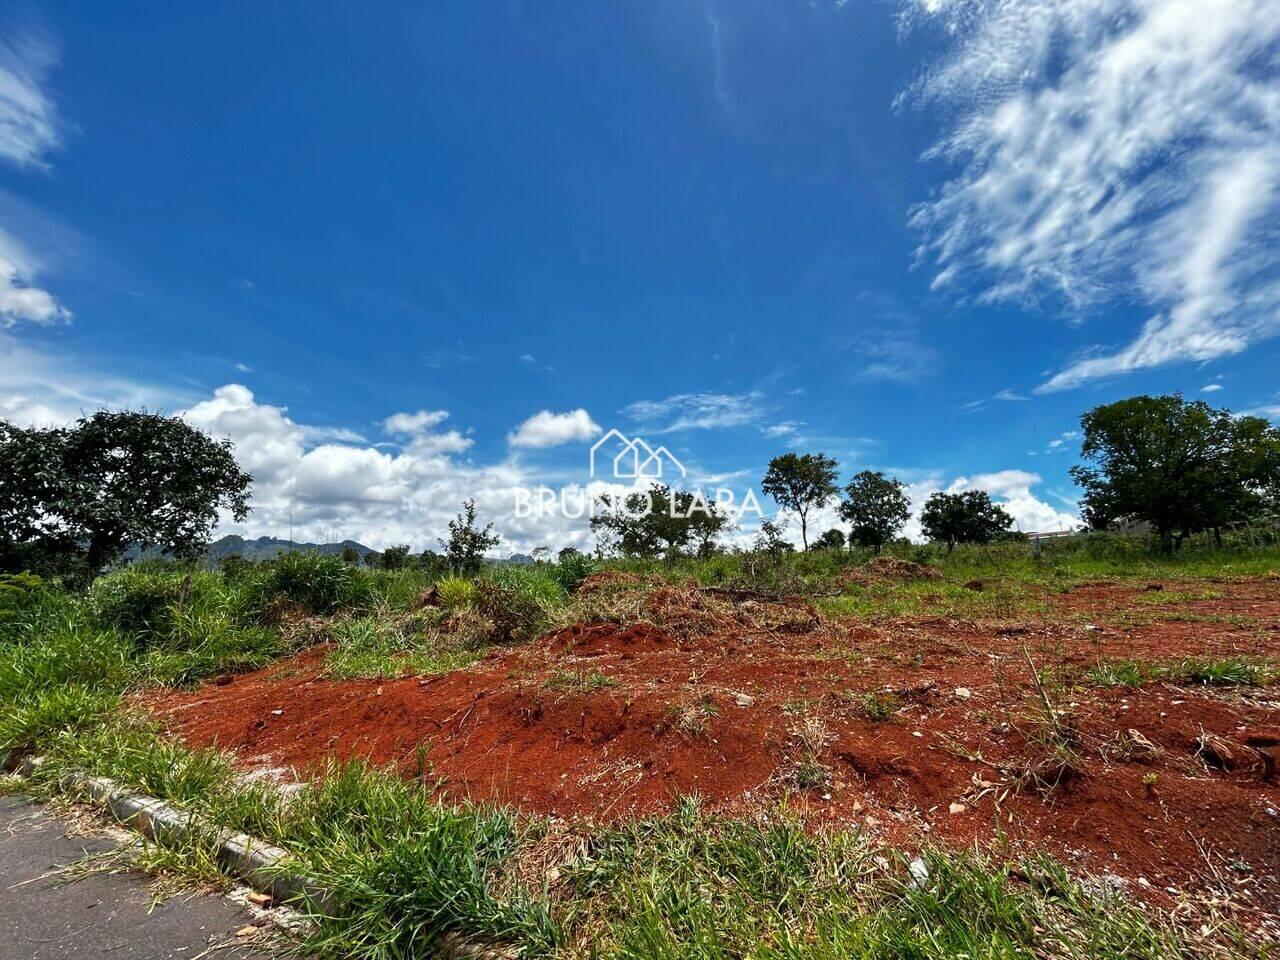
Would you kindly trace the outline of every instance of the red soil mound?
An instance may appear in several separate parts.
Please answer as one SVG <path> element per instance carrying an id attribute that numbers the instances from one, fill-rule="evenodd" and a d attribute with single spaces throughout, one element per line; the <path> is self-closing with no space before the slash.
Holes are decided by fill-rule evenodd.
<path id="1" fill-rule="evenodd" d="M 249 766 L 296 767 L 303 776 L 330 758 L 362 757 L 415 774 L 422 751 L 444 794 L 514 803 L 527 810 L 566 816 L 610 817 L 662 811 L 681 794 L 698 793 L 714 808 L 739 812 L 786 797 L 813 817 L 856 824 L 907 844 L 927 835 L 963 843 L 992 840 L 995 825 L 1014 847 L 1038 848 L 1160 888 L 1204 885 L 1212 875 L 1205 858 L 1268 912 L 1280 903 L 1270 866 L 1280 861 L 1280 789 L 1274 769 L 1280 754 L 1280 709 L 1261 692 L 1149 685 L 1137 690 L 1093 686 L 1083 673 L 1101 660 L 1162 659 L 1223 653 L 1269 657 L 1280 654 L 1280 632 L 1270 629 L 1269 611 L 1280 607 L 1280 585 L 1216 585 L 1221 600 L 1262 615 L 1173 622 L 1119 616 L 1113 592 L 1098 597 L 1097 624 L 979 624 L 943 619 L 827 625 L 809 632 L 778 629 L 761 616 L 742 617 L 744 625 L 676 637 L 653 625 L 578 624 L 523 647 L 491 655 L 471 669 L 420 679 L 341 682 L 319 679 L 322 652 L 310 651 L 285 665 L 188 692 L 156 693 L 147 704 L 187 741 L 230 748 Z M 1064 679 L 1051 690 L 1057 720 L 1050 721 L 1030 680 L 1029 656 L 1037 668 Z M 603 674 L 608 683 L 565 687 L 562 678 Z M 816 780 L 799 776 L 804 760 L 816 760 L 826 772 Z M 1234 759 L 1220 764 L 1205 750 L 1206 736 Z M 1062 606 L 1080 614 L 1080 595 L 1068 594 Z M 1065 754 L 1070 763 L 1045 774 Z"/>
<path id="2" fill-rule="evenodd" d="M 671 646 L 674 641 L 663 631 L 652 624 L 640 623 L 624 628 L 608 623 L 576 624 L 549 635 L 542 642 L 555 649 L 561 649 L 577 655 L 594 655 L 610 653 L 631 654 L 641 651 L 650 651 Z"/>

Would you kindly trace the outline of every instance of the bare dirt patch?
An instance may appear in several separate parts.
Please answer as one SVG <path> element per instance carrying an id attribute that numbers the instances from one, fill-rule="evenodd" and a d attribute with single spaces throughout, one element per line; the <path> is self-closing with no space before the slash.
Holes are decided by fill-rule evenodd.
<path id="1" fill-rule="evenodd" d="M 653 621 L 575 624 L 519 648 L 493 653 L 471 668 L 429 678 L 336 682 L 320 677 L 324 652 L 309 651 L 274 668 L 209 684 L 194 691 L 150 695 L 145 703 L 188 743 L 230 748 L 249 766 L 294 767 L 303 777 L 330 758 L 360 757 L 438 780 L 442 795 L 496 801 L 559 817 L 611 818 L 664 811 L 682 794 L 697 793 L 715 808 L 734 813 L 786 798 L 816 821 L 855 824 L 909 846 L 928 839 L 1047 850 L 1071 862 L 1127 878 L 1151 894 L 1226 885 L 1268 914 L 1280 907 L 1272 866 L 1280 860 L 1280 692 L 1274 687 L 1099 686 L 1086 673 L 1100 662 L 1242 655 L 1273 659 L 1280 655 L 1280 583 L 1258 581 L 1170 588 L 1170 607 L 1220 604 L 1230 616 L 1188 621 L 1124 621 L 1121 612 L 1152 609 L 1143 585 L 1098 584 L 1061 595 L 1060 610 L 1071 622 L 978 623 L 947 618 L 829 622 L 805 604 L 716 599 L 690 589 L 656 589 L 642 607 Z M 567 675 L 598 679 L 583 689 L 555 682 Z M 1213 601 L 1187 598 L 1212 591 Z"/>

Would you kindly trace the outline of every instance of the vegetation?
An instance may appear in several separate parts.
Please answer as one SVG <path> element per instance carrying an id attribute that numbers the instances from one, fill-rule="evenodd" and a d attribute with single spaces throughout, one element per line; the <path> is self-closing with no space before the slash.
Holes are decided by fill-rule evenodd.
<path id="1" fill-rule="evenodd" d="M 0 529 L 0 571 L 18 572 L 24 569 L 78 574 L 89 581 L 133 544 L 147 545 L 177 557 L 194 557 L 204 550 L 221 509 L 238 521 L 247 517 L 250 476 L 238 468 L 229 441 L 216 441 L 179 419 L 141 412 L 102 412 L 81 419 L 71 428 L 23 429 L 0 420 Z"/>
<path id="2" fill-rule="evenodd" d="M 762 489 L 784 508 L 794 511 L 800 517 L 802 548 L 808 550 L 807 521 L 810 510 L 824 506 L 836 495 L 837 462 L 824 454 L 799 454 L 789 453 L 771 459 L 762 481 Z"/>
<path id="3" fill-rule="evenodd" d="M 850 525 L 849 541 L 879 553 L 885 544 L 895 537 L 906 522 L 910 514 L 910 502 L 900 481 L 886 477 L 882 472 L 862 471 L 854 476 L 845 489 L 845 497 L 840 507 L 840 514 Z"/>
<path id="4" fill-rule="evenodd" d="M 1149 522 L 1166 553 L 1178 549 L 1189 534 L 1209 529 L 1219 534 L 1223 528 L 1280 505 L 1280 430 L 1257 416 L 1238 416 L 1200 401 L 1186 401 L 1177 395 L 1156 397 L 1141 396 L 1097 407 L 1081 418 L 1084 435 L 1081 454 L 1091 465 L 1074 467 L 1071 474 L 1085 492 L 1082 502 L 1085 520 L 1095 529 L 1104 529 L 1119 521 Z"/>
<path id="5" fill-rule="evenodd" d="M 602 510 L 591 518 L 590 527 L 612 549 L 626 556 L 653 558 L 661 556 L 673 558 L 685 552 L 691 543 L 696 543 L 698 555 L 706 556 L 715 552 L 715 540 L 729 525 L 729 518 L 700 492 L 674 490 L 666 485 L 654 484 L 648 491 L 631 493 L 621 498 L 606 494 L 601 497 Z"/>
<path id="6" fill-rule="evenodd" d="M 483 565 L 485 554 L 499 543 L 500 539 L 493 531 L 493 524 L 489 523 L 482 528 L 478 526 L 474 499 L 464 502 L 462 513 L 448 524 L 449 535 L 447 540 L 441 538 L 440 543 L 445 552 L 445 559 L 450 569 L 456 573 L 475 573 Z"/>
<path id="7" fill-rule="evenodd" d="M 949 552 L 958 543 L 988 544 L 995 540 L 1012 525 L 1013 519 L 1003 508 L 993 503 L 985 491 L 970 490 L 957 493 L 935 493 L 927 500 L 921 513 L 921 523 L 924 534 L 934 541 L 945 543 Z"/>

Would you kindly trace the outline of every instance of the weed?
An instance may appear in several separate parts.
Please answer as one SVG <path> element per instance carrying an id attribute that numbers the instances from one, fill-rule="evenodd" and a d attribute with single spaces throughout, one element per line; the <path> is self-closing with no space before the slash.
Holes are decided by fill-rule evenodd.
<path id="1" fill-rule="evenodd" d="M 618 686 L 616 680 L 597 670 L 589 671 L 576 670 L 572 671 L 558 671 L 543 683 L 544 688 L 554 690 L 578 693 L 589 693 L 606 688 Z"/>

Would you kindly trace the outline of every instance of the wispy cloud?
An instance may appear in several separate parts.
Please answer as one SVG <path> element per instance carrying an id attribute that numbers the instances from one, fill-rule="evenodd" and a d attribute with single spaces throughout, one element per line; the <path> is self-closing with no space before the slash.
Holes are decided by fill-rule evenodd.
<path id="1" fill-rule="evenodd" d="M 145 383 L 90 367 L 76 359 L 40 351 L 0 331 L 0 418 L 23 425 L 62 425 L 82 415 L 101 409 L 144 408 L 154 410 L 172 410 L 191 400 L 189 393 L 161 385 Z"/>
<path id="2" fill-rule="evenodd" d="M 727 428 L 758 424 L 766 415 L 768 408 L 764 395 L 756 390 L 741 394 L 693 393 L 674 395 L 661 400 L 635 402 L 620 412 L 641 424 L 647 431 L 659 434 L 684 430 Z"/>
<path id="3" fill-rule="evenodd" d="M 1046 380 L 1037 390 L 1045 393 L 1141 368 L 1233 354 L 1280 330 L 1280 280 L 1273 255 L 1280 214 L 1280 23 L 1270 0 L 904 0 L 907 23 L 942 23 L 952 44 L 947 57 L 924 75 L 907 97 L 943 103 L 958 119 L 931 155 L 963 166 L 936 198 L 915 208 L 911 220 L 923 233 L 921 256 L 937 263 L 936 287 L 977 287 L 988 300 L 1017 299 L 1054 291 L 1073 309 L 1134 296 L 1148 305 L 1147 319 L 1127 346 L 1097 346 Z"/>
<path id="4" fill-rule="evenodd" d="M 969 413 L 984 409 L 993 403 L 1000 402 L 1025 401 L 1029 398 L 1010 389 L 1006 388 L 1001 390 L 989 397 L 965 403 L 962 408 Z"/>
<path id="5" fill-rule="evenodd" d="M 56 105 L 46 89 L 48 75 L 58 62 L 57 49 L 48 38 L 30 33 L 0 38 L 0 156 L 20 167 L 46 168 L 45 155 L 59 145 L 62 125 L 58 115 Z"/>
<path id="6" fill-rule="evenodd" d="M 855 345 L 854 349 L 861 362 L 855 373 L 860 380 L 887 381 L 907 384 L 916 383 L 935 374 L 940 366 L 940 356 L 937 350 L 921 342 L 915 328 L 903 328 L 865 339 Z"/>

